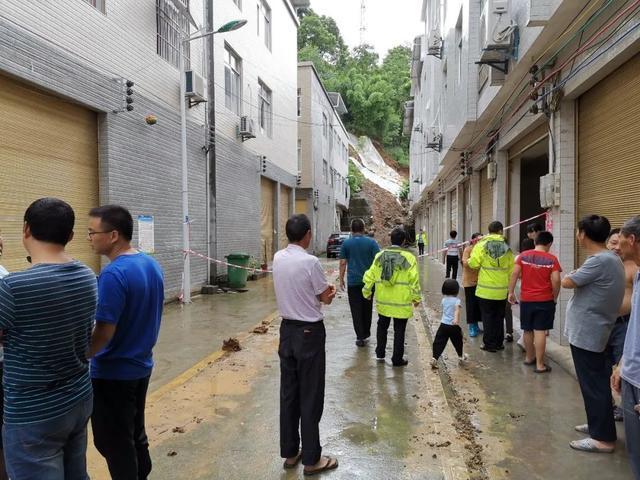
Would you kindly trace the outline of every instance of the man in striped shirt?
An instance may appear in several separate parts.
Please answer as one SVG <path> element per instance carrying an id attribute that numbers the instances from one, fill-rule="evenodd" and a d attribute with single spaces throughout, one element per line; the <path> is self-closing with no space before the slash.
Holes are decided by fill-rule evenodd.
<path id="1" fill-rule="evenodd" d="M 59 478 L 88 479 L 86 468 L 87 425 L 92 407 L 92 393 L 87 356 L 97 298 L 97 287 L 95 273 L 65 252 L 65 246 L 73 238 L 74 212 L 66 202 L 54 198 L 42 198 L 31 204 L 24 215 L 23 242 L 33 265 L 26 270 L 10 274 L 0 280 L 0 327 L 4 332 L 4 425 L 2 433 L 8 475 L 13 479 L 40 479 Z"/>

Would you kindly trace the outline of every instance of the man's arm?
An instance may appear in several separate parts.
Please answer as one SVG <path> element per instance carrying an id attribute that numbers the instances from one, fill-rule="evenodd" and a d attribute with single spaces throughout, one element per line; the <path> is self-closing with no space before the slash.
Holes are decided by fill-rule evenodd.
<path id="1" fill-rule="evenodd" d="M 411 268 L 409 272 L 410 277 L 409 280 L 411 290 L 412 298 L 412 302 L 414 306 L 418 306 L 422 300 L 421 290 L 420 285 L 419 278 L 419 274 L 417 264 L 414 264 Z"/>
<path id="2" fill-rule="evenodd" d="M 471 247 L 467 247 L 463 250 L 462 257 L 462 263 L 464 266 L 468 266 L 468 263 L 470 256 L 472 250 Z"/>
<path id="3" fill-rule="evenodd" d="M 570 289 L 574 289 L 579 287 L 569 275 L 566 275 L 561 281 L 561 287 L 563 288 Z"/>
<path id="4" fill-rule="evenodd" d="M 557 301 L 559 294 L 561 286 L 560 271 L 556 270 L 552 272 L 551 276 L 552 292 L 553 290 L 554 301 Z"/>
<path id="5" fill-rule="evenodd" d="M 480 244 L 476 244 L 471 253 L 468 263 L 468 267 L 475 270 L 479 269 L 481 266 L 481 253 L 482 247 Z"/>
<path id="6" fill-rule="evenodd" d="M 335 285 L 329 285 L 326 290 L 321 293 L 318 297 L 321 303 L 323 303 L 327 305 L 330 305 L 335 297 L 336 293 L 336 289 Z"/>
<path id="7" fill-rule="evenodd" d="M 364 285 L 362 292 L 363 296 L 368 299 L 372 298 L 373 287 L 379 274 L 380 267 L 377 266 L 377 262 L 375 260 L 370 267 L 365 273 L 363 277 Z"/>
<path id="8" fill-rule="evenodd" d="M 580 268 L 563 278 L 561 282 L 561 287 L 569 289 L 575 289 L 586 285 L 593 282 L 600 275 L 602 267 L 600 259 L 595 256 L 590 256 Z"/>
<path id="9" fill-rule="evenodd" d="M 610 388 L 619 394 L 621 393 L 621 376 L 620 376 L 622 365 L 622 359 L 618 364 L 613 370 L 612 374 L 610 378 Z"/>
<path id="10" fill-rule="evenodd" d="M 104 349 L 111 340 L 115 333 L 116 328 L 116 324 L 106 323 L 107 322 L 96 321 L 91 337 L 90 346 L 87 358 L 93 358 L 98 353 Z"/>
<path id="11" fill-rule="evenodd" d="M 515 289 L 517 282 L 521 275 L 521 267 L 518 263 L 514 267 L 510 280 L 509 285 L 509 292 L 508 299 L 509 303 L 513 304 L 517 304 L 517 299 L 515 295 Z"/>
<path id="12" fill-rule="evenodd" d="M 344 290 L 345 286 L 345 284 L 344 279 L 347 266 L 347 260 L 345 259 L 340 259 L 339 272 L 339 276 L 340 288 Z"/>

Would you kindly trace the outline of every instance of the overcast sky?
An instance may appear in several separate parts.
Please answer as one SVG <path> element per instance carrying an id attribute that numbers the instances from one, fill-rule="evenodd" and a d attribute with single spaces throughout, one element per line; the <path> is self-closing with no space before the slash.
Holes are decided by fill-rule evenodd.
<path id="1" fill-rule="evenodd" d="M 390 48 L 402 44 L 412 44 L 415 37 L 423 32 L 423 27 L 420 21 L 420 11 L 423 0 L 366 0 L 366 27 L 365 42 L 373 45 L 382 59 Z M 345 41 L 350 48 L 357 46 L 360 42 L 360 10 L 361 0 L 311 0 L 311 6 L 317 13 L 333 17 L 337 24 Z"/>

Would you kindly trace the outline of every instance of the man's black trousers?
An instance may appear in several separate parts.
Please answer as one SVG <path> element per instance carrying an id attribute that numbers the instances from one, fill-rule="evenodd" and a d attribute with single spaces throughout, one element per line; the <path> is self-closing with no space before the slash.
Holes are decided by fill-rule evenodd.
<path id="1" fill-rule="evenodd" d="M 504 336 L 504 318 L 505 314 L 506 300 L 490 300 L 481 298 L 477 298 L 480 308 L 484 331 L 483 336 L 483 342 L 486 349 L 491 350 L 497 350 L 503 348 Z"/>
<path id="2" fill-rule="evenodd" d="M 583 398 L 589 429 L 589 436 L 597 441 L 612 442 L 617 440 L 610 383 L 610 377 L 612 372 L 611 365 L 605 352 L 593 352 L 570 345 L 575 368 Z"/>
<path id="3" fill-rule="evenodd" d="M 405 333 L 408 319 L 393 318 L 394 341 L 393 348 L 392 363 L 395 365 L 402 363 L 404 355 Z M 384 358 L 386 354 L 386 350 L 388 330 L 391 322 L 391 318 L 383 315 L 379 315 L 377 327 L 377 337 L 376 354 L 377 358 Z"/>
<path id="4" fill-rule="evenodd" d="M 455 255 L 446 255 L 446 278 L 456 279 L 458 270 L 459 256 Z"/>
<path id="5" fill-rule="evenodd" d="M 149 453 L 149 444 L 145 429 L 145 411 L 146 397 L 150 377 L 136 380 L 116 380 L 92 379 L 94 403 L 91 420 L 95 445 L 100 454 L 106 459 L 112 480 L 145 480 L 151 471 L 152 465 Z"/>
<path id="6" fill-rule="evenodd" d="M 476 286 L 471 286 L 469 287 L 464 287 L 465 294 L 466 314 L 466 320 L 468 325 L 474 324 L 478 324 L 481 320 L 481 314 L 478 299 L 475 294 Z"/>
<path id="7" fill-rule="evenodd" d="M 451 340 L 451 341 L 459 358 L 463 356 L 463 336 L 461 327 L 458 325 L 449 325 L 441 323 L 436 333 L 433 344 L 433 358 L 438 359 L 441 355 L 446 347 L 448 341 Z"/>
<path id="8" fill-rule="evenodd" d="M 322 417 L 324 402 L 326 360 L 325 347 L 326 332 L 323 321 L 313 323 L 283 319 L 280 329 L 280 338 L 279 351 L 281 376 L 280 395 L 280 439 L 281 457 L 286 458 L 296 457 L 300 450 L 300 443 L 302 443 L 302 463 L 309 466 L 318 463 L 322 451 L 319 434 L 319 423 Z"/>
<path id="9" fill-rule="evenodd" d="M 355 333 L 358 340 L 363 340 L 369 338 L 371 334 L 372 313 L 373 301 L 365 298 L 362 294 L 363 285 L 358 286 L 349 286 L 347 290 L 349 302 Z"/>
<path id="10" fill-rule="evenodd" d="M 419 255 L 423 255 L 424 253 L 425 244 L 423 243 L 418 243 L 418 245 Z"/>

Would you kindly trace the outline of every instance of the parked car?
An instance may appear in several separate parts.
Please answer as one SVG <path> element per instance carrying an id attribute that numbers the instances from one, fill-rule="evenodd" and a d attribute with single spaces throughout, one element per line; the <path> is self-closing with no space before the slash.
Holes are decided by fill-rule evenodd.
<path id="1" fill-rule="evenodd" d="M 327 246 L 326 250 L 327 254 L 327 258 L 334 258 L 338 257 L 342 245 L 345 240 L 350 237 L 350 232 L 340 232 L 331 234 L 327 242 Z"/>

